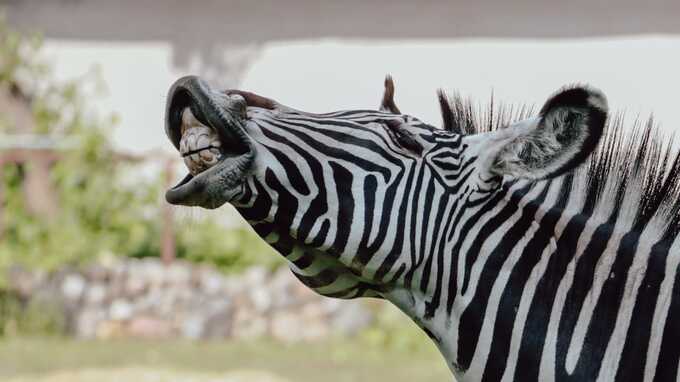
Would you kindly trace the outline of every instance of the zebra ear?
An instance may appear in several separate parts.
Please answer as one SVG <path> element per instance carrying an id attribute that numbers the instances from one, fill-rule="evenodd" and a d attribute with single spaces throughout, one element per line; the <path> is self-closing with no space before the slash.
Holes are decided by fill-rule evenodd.
<path id="1" fill-rule="evenodd" d="M 389 74 L 385 77 L 384 84 L 384 91 L 383 96 L 380 107 L 380 111 L 388 112 L 394 114 L 402 114 L 394 101 L 394 97 L 395 89 L 393 79 Z"/>
<path id="2" fill-rule="evenodd" d="M 486 162 L 490 176 L 504 176 L 520 179 L 545 179 L 559 176 L 582 164 L 596 148 L 602 135 L 607 117 L 608 108 L 605 96 L 598 90 L 580 86 L 563 89 L 548 99 L 537 117 L 519 122 L 489 134 L 493 147 L 486 149 Z"/>

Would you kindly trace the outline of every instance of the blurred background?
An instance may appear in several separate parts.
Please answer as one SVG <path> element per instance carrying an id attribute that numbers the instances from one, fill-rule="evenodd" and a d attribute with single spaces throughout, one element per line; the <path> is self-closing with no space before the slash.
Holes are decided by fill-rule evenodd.
<path id="1" fill-rule="evenodd" d="M 450 380 L 448 369 L 430 341 L 399 311 L 379 301 L 338 301 L 315 296 L 293 278 L 278 255 L 260 241 L 228 205 L 214 212 L 167 206 L 163 199 L 164 189 L 186 172 L 163 131 L 164 96 L 172 81 L 185 74 L 199 74 L 218 87 L 248 89 L 302 110 L 315 112 L 378 107 L 385 73 L 395 76 L 397 103 L 401 110 L 436 125 L 440 123 L 435 93 L 438 87 L 486 103 L 491 100 L 539 106 L 555 90 L 570 83 L 588 83 L 605 91 L 612 110 L 624 113 L 630 122 L 653 114 L 661 129 L 671 134 L 680 127 L 677 91 L 680 86 L 680 3 L 674 0 L 578 0 L 566 2 L 520 1 L 370 0 L 320 1 L 156 0 L 0 0 L 0 380 L 14 381 L 277 381 Z"/>

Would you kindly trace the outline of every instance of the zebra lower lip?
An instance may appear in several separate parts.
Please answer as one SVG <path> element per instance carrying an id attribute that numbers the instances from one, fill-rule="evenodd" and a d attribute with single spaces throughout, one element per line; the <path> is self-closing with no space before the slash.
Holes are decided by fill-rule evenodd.
<path id="1" fill-rule="evenodd" d="M 234 193 L 238 191 L 245 180 L 245 176 L 253 161 L 254 156 L 250 151 L 248 153 L 234 157 L 226 157 L 222 159 L 216 164 L 201 172 L 195 175 L 190 173 L 186 176 L 175 186 L 166 191 L 166 199 L 170 204 L 190 206 L 199 206 L 207 208 L 215 208 L 230 200 Z"/>

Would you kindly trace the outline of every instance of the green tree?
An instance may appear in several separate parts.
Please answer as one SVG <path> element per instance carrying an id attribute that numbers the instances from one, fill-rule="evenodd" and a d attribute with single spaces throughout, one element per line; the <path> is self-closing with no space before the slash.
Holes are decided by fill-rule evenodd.
<path id="1" fill-rule="evenodd" d="M 162 198 L 162 175 L 143 178 L 134 172 L 136 164 L 121 161 L 111 145 L 108 134 L 116 123 L 116 117 L 97 118 L 87 106 L 87 100 L 82 91 L 83 85 L 96 83 L 96 79 L 85 77 L 63 84 L 52 80 L 49 68 L 40 58 L 41 40 L 36 37 L 27 37 L 10 30 L 0 22 L 0 90 L 19 98 L 29 105 L 34 123 L 33 133 L 49 137 L 57 137 L 60 144 L 59 158 L 49 170 L 50 183 L 56 197 L 58 207 L 55 215 L 49 218 L 31 213 L 21 190 L 27 165 L 3 164 L 0 184 L 4 192 L 1 221 L 0 258 L 0 286 L 7 267 L 16 265 L 53 269 L 66 264 L 75 266 L 105 256 L 147 257 L 159 255 L 159 239 L 164 221 L 161 216 Z M 197 221 L 176 223 L 178 257 L 192 261 L 212 263 L 225 271 L 235 271 L 254 263 L 264 263 L 273 267 L 281 263 L 278 257 L 248 228 L 227 229 L 213 219 L 206 218 Z M 0 133 L 12 132 L 11 116 L 0 114 Z"/>

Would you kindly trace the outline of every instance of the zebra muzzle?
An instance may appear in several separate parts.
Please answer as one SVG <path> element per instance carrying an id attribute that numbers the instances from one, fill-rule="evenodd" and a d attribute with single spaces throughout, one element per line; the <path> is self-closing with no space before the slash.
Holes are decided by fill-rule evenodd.
<path id="1" fill-rule="evenodd" d="M 215 208 L 232 198 L 235 192 L 239 191 L 245 175 L 253 162 L 254 153 L 250 139 L 245 132 L 246 102 L 241 95 L 214 91 L 206 84 L 196 77 L 190 76 L 178 80 L 169 90 L 166 114 L 166 132 L 172 143 L 178 150 L 189 172 L 181 182 L 166 192 L 166 200 L 173 204 L 201 206 L 208 208 Z"/>

